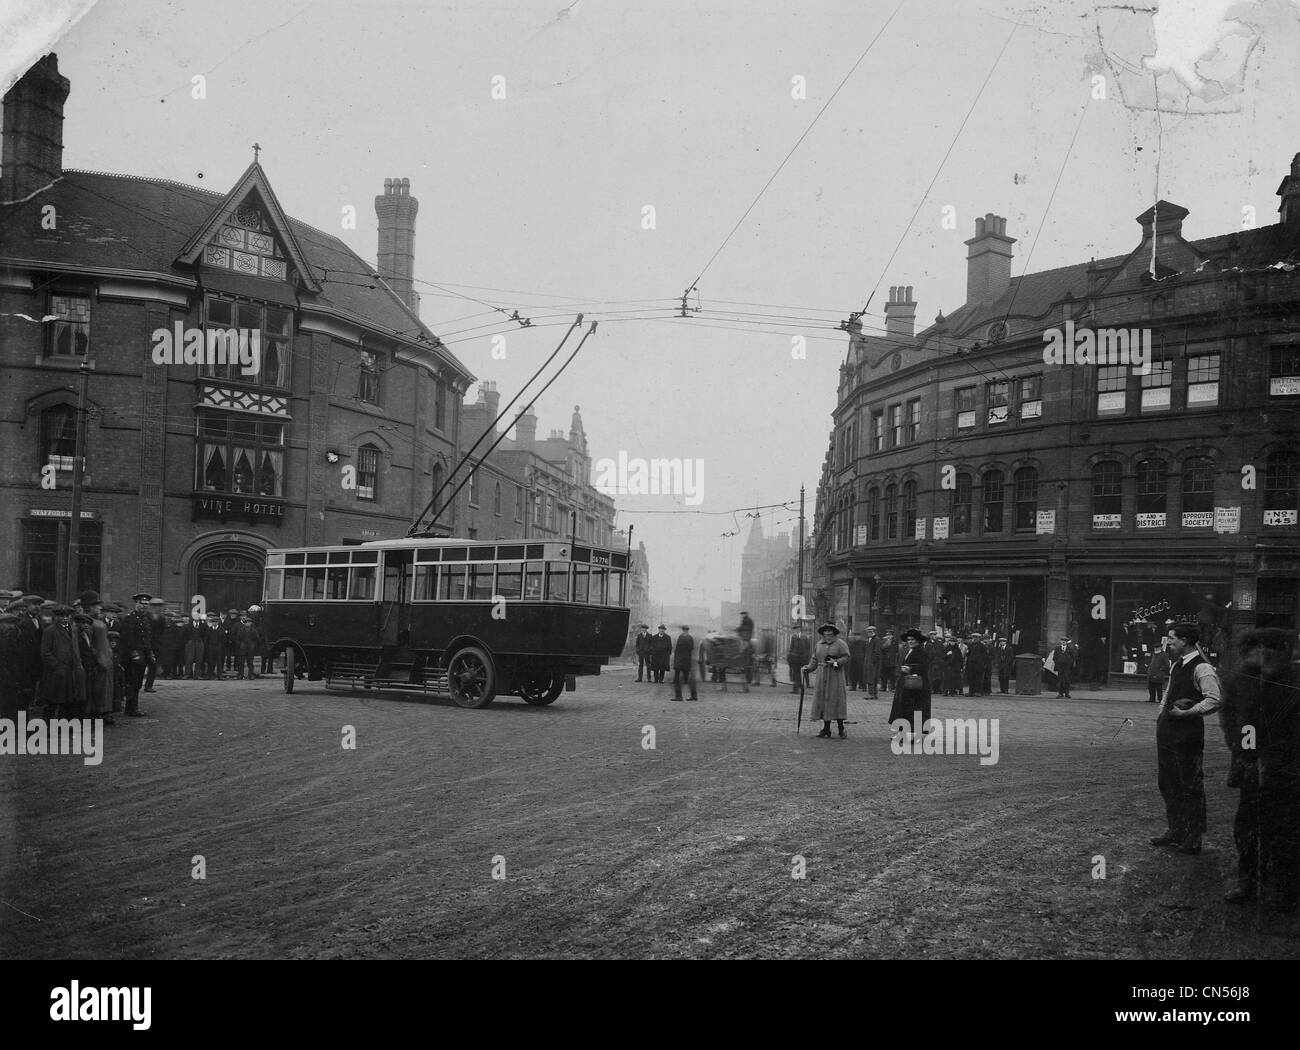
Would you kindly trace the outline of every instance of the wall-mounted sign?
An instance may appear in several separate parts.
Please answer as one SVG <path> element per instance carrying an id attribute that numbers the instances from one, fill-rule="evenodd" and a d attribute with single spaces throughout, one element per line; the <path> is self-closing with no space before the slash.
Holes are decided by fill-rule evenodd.
<path id="1" fill-rule="evenodd" d="M 864 525 L 859 525 L 855 527 L 855 545 L 865 545 L 867 541 L 867 527 Z"/>
<path id="2" fill-rule="evenodd" d="M 1255 605 L 1255 594 L 1254 590 L 1244 588 L 1236 593 L 1235 600 L 1235 605 L 1239 610 L 1250 611 L 1254 609 Z"/>
<path id="3" fill-rule="evenodd" d="M 1040 535 L 1055 533 L 1055 510 L 1040 510 L 1036 512 L 1036 533 Z"/>
<path id="4" fill-rule="evenodd" d="M 31 508 L 28 512 L 29 516 L 34 517 L 71 519 L 71 510 L 66 510 L 39 508 Z M 82 510 L 79 517 L 83 520 L 96 520 L 99 512 Z"/>
<path id="5" fill-rule="evenodd" d="M 1239 505 L 1227 507 L 1216 507 L 1214 513 L 1214 528 L 1216 533 L 1239 533 L 1241 509 Z"/>
<path id="6" fill-rule="evenodd" d="M 926 517 L 919 517 L 915 519 L 915 539 L 922 540 L 926 539 L 927 521 Z"/>
<path id="7" fill-rule="evenodd" d="M 1278 526 L 1295 525 L 1297 522 L 1297 511 L 1293 509 L 1291 510 L 1265 510 L 1264 515 L 1264 525 L 1269 526 Z"/>
<path id="8" fill-rule="evenodd" d="M 1120 529 L 1121 525 L 1121 515 L 1117 514 L 1094 514 L 1092 517 L 1092 525 L 1094 529 Z"/>
<path id="9" fill-rule="evenodd" d="M 1166 514 L 1162 512 L 1159 513 L 1154 512 L 1150 513 L 1138 513 L 1136 519 L 1138 529 L 1161 528 L 1166 527 Z"/>
<path id="10" fill-rule="evenodd" d="M 1208 512 L 1183 512 L 1182 517 L 1182 526 L 1185 528 L 1210 528 L 1214 523 L 1214 513 Z"/>
<path id="11" fill-rule="evenodd" d="M 231 519 L 257 523 L 281 524 L 285 516 L 285 505 L 283 501 L 264 497 L 246 496 L 195 495 L 192 499 L 192 520 L 213 519 L 224 521 Z"/>
<path id="12" fill-rule="evenodd" d="M 941 517 L 935 517 L 933 520 L 933 538 L 936 540 L 943 539 L 947 539 L 949 534 L 949 518 L 945 516 Z"/>

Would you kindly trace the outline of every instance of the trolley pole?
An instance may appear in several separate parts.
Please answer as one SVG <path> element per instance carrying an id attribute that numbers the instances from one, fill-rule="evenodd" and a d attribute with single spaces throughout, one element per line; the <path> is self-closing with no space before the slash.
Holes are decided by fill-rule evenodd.
<path id="1" fill-rule="evenodd" d="M 85 448 L 85 423 L 88 375 L 94 366 L 90 361 L 82 361 L 79 367 L 78 399 L 76 411 L 74 451 L 70 520 L 68 537 L 67 564 L 64 581 L 64 601 L 70 605 L 78 591 L 83 471 Z"/>

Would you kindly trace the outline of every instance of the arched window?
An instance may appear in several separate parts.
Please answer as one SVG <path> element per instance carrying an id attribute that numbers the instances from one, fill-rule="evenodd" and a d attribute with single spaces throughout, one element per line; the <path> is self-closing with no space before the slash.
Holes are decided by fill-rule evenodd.
<path id="1" fill-rule="evenodd" d="M 914 538 L 916 530 L 917 496 L 917 486 L 915 480 L 909 480 L 903 484 L 903 533 L 905 538 Z"/>
<path id="2" fill-rule="evenodd" d="M 1266 461 L 1263 487 L 1265 524 L 1296 524 L 1296 512 L 1300 505 L 1300 457 L 1294 451 L 1278 450 L 1270 454 Z"/>
<path id="3" fill-rule="evenodd" d="M 1168 477 L 1168 467 L 1166 462 L 1159 458 L 1149 458 L 1139 462 L 1136 467 L 1136 510 L 1139 516 L 1138 521 L 1139 527 L 1150 527 L 1162 525 L 1166 522 Z M 1159 517 L 1144 518 L 1140 515 L 1158 515 Z"/>
<path id="4" fill-rule="evenodd" d="M 1122 511 L 1123 468 L 1120 462 L 1113 460 L 1104 460 L 1094 465 L 1092 475 L 1092 504 L 1093 526 L 1109 526 L 1118 527 L 1118 517 Z"/>
<path id="5" fill-rule="evenodd" d="M 951 524 L 953 535 L 970 534 L 972 525 L 972 478 L 969 473 L 961 472 L 956 475 L 955 484 L 951 498 Z"/>
<path id="6" fill-rule="evenodd" d="M 370 443 L 362 446 L 358 449 L 357 462 L 357 497 L 364 500 L 373 501 L 377 499 L 377 487 L 379 456 L 380 449 Z"/>
<path id="7" fill-rule="evenodd" d="M 432 471 L 431 496 L 433 504 L 432 512 L 436 514 L 439 508 L 444 504 L 445 494 L 438 494 L 445 481 L 445 471 L 442 462 L 435 462 Z"/>
<path id="8" fill-rule="evenodd" d="M 1015 508 L 1015 530 L 1020 531 L 1036 531 L 1038 473 L 1034 467 L 1025 467 L 1016 471 L 1013 477 Z"/>
<path id="9" fill-rule="evenodd" d="M 1004 521 L 1005 477 L 1001 470 L 990 470 L 985 473 L 982 480 L 982 495 L 983 533 L 999 533 L 1003 531 Z"/>
<path id="10" fill-rule="evenodd" d="M 1212 513 L 1214 504 L 1214 470 L 1213 461 L 1206 457 L 1193 457 L 1184 461 L 1182 475 L 1182 511 L 1184 515 L 1191 513 Z M 1188 521 L 1184 520 L 1183 524 L 1188 525 Z"/>
<path id="11" fill-rule="evenodd" d="M 496 516 L 501 516 L 501 486 L 498 481 L 494 487 L 493 511 Z"/>
<path id="12" fill-rule="evenodd" d="M 873 486 L 868 489 L 867 498 L 867 511 L 869 522 L 869 537 L 871 541 L 878 541 L 880 537 L 880 493 L 878 487 Z"/>
<path id="13" fill-rule="evenodd" d="M 69 404 L 55 404 L 44 409 L 40 414 L 40 468 L 52 463 L 58 471 L 71 471 L 74 465 L 76 434 L 76 408 Z"/>
<path id="14" fill-rule="evenodd" d="M 897 485 L 891 484 L 885 488 L 885 507 L 886 529 L 887 538 L 893 540 L 898 538 L 898 494 Z"/>

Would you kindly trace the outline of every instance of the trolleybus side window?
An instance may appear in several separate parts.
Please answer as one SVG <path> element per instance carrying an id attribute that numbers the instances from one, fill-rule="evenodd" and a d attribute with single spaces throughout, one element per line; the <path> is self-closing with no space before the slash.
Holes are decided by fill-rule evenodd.
<path id="1" fill-rule="evenodd" d="M 281 590 L 282 580 L 284 569 L 267 569 L 265 580 L 264 600 L 278 600 L 281 596 Z"/>
<path id="2" fill-rule="evenodd" d="M 373 600 L 375 596 L 375 566 L 358 566 L 351 569 L 351 582 L 348 595 L 350 600 Z"/>
<path id="3" fill-rule="evenodd" d="M 607 586 L 607 569 L 594 567 L 590 570 L 590 582 L 589 601 L 593 604 L 605 605 L 607 600 L 606 592 Z"/>
<path id="4" fill-rule="evenodd" d="M 307 569 L 303 596 L 304 600 L 323 600 L 325 596 L 325 575 L 327 570 L 323 567 Z"/>
<path id="5" fill-rule="evenodd" d="M 286 569 L 283 596 L 284 600 L 301 600 L 303 591 L 303 568 Z"/>
<path id="6" fill-rule="evenodd" d="M 626 573 L 618 570 L 611 570 L 609 597 L 608 604 L 612 606 L 624 606 L 626 599 Z"/>
<path id="7" fill-rule="evenodd" d="M 542 599 L 543 571 L 543 563 L 537 562 L 526 563 L 524 595 L 525 600 L 538 600 Z"/>
<path id="8" fill-rule="evenodd" d="M 438 596 L 437 588 L 438 566 L 429 564 L 417 564 L 416 571 L 415 587 L 412 598 L 417 601 L 435 601 Z"/>
<path id="9" fill-rule="evenodd" d="M 471 600 L 491 600 L 494 590 L 495 565 L 490 564 L 470 564 L 469 569 L 469 584 L 467 598 Z"/>
<path id="10" fill-rule="evenodd" d="M 328 569 L 327 586 L 325 597 L 329 600 L 346 600 L 349 569 L 345 566 L 332 566 Z"/>
<path id="11" fill-rule="evenodd" d="M 516 562 L 498 564 L 495 594 L 503 598 L 517 600 L 522 597 L 522 565 Z"/>
<path id="12" fill-rule="evenodd" d="M 547 578 L 546 599 L 553 601 L 570 601 L 570 565 L 566 562 L 556 562 L 547 564 Z"/>
<path id="13" fill-rule="evenodd" d="M 589 586 L 588 567 L 584 565 L 574 565 L 573 601 L 585 603 L 589 601 Z"/>
<path id="14" fill-rule="evenodd" d="M 466 575 L 466 565 L 443 565 L 439 578 L 438 593 L 438 599 L 444 601 L 459 601 L 464 599 L 464 595 Z"/>

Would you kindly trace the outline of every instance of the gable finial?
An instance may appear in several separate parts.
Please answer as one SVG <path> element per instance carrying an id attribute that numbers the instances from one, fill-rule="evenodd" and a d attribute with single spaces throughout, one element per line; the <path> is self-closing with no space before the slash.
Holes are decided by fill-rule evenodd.
<path id="1" fill-rule="evenodd" d="M 259 163 L 259 156 L 261 148 L 259 144 L 255 142 L 252 147 L 254 151 L 255 159 L 255 163 Z"/>

